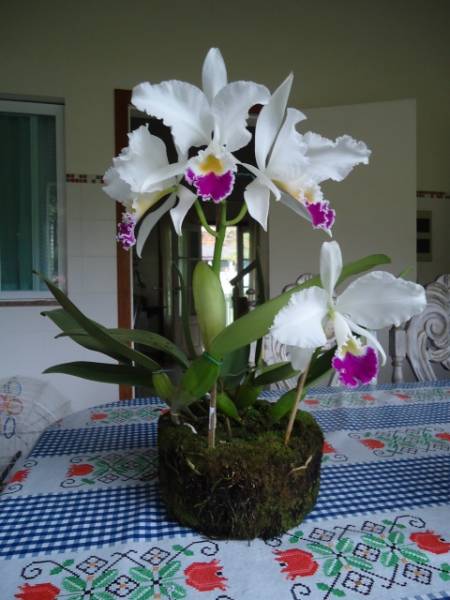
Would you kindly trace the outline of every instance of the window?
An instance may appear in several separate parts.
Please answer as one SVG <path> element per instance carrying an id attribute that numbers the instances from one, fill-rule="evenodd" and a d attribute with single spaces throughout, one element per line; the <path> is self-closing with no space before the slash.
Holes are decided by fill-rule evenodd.
<path id="1" fill-rule="evenodd" d="M 42 272 L 50 278 L 62 282 L 64 271 L 62 206 L 64 179 L 62 138 L 63 116 L 63 105 L 0 100 L 0 179 L 1 183 L 0 200 L 0 300 L 29 300 L 44 299 L 52 297 L 45 286 L 32 273 L 33 269 Z"/>

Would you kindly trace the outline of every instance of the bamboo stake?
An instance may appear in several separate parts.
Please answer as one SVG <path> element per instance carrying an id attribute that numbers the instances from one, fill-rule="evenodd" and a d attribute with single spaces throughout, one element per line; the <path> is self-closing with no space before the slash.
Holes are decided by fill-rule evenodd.
<path id="1" fill-rule="evenodd" d="M 304 387 L 307 375 L 309 370 L 310 361 L 303 372 L 298 379 L 295 399 L 293 407 L 290 416 L 289 422 L 287 427 L 285 436 L 284 445 L 287 446 L 289 442 L 292 432 L 295 419 L 302 394 Z"/>
<path id="2" fill-rule="evenodd" d="M 217 421 L 217 386 L 215 383 L 210 394 L 209 420 L 208 435 L 208 448 L 215 448 L 216 429 Z"/>

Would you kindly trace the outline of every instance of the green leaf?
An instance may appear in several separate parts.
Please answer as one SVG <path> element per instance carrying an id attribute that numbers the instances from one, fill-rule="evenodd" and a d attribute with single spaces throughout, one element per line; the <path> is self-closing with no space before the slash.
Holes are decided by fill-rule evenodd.
<path id="1" fill-rule="evenodd" d="M 373 568 L 373 564 L 369 561 L 360 557 L 352 556 L 346 556 L 345 559 L 348 564 L 355 568 L 359 569 L 370 570 Z"/>
<path id="2" fill-rule="evenodd" d="M 400 547 L 399 550 L 402 555 L 408 560 L 415 563 L 424 565 L 429 563 L 430 561 L 427 555 L 423 552 L 414 548 Z"/>
<path id="3" fill-rule="evenodd" d="M 211 267 L 205 262 L 201 261 L 196 264 L 193 274 L 192 286 L 194 298 L 194 302 L 199 328 L 202 336 L 202 340 L 207 351 L 209 351 L 212 340 L 226 327 L 226 303 L 220 279 Z"/>
<path id="4" fill-rule="evenodd" d="M 185 589 L 183 587 L 176 583 L 172 583 L 170 587 L 171 596 L 170 594 L 170 596 L 171 600 L 181 600 L 186 597 L 187 593 Z"/>
<path id="5" fill-rule="evenodd" d="M 130 599 L 128 600 L 148 600 L 153 599 L 154 595 L 154 585 L 152 585 L 152 586 L 144 588 L 136 588 L 128 598 Z"/>
<path id="6" fill-rule="evenodd" d="M 153 575 L 152 571 L 144 567 L 137 566 L 139 567 L 132 567 L 130 570 L 130 575 L 139 583 L 153 582 Z"/>
<path id="7" fill-rule="evenodd" d="M 62 563 L 63 566 L 66 567 L 70 566 L 75 562 L 74 559 L 66 559 L 68 560 L 64 560 Z"/>
<path id="8" fill-rule="evenodd" d="M 271 404 L 269 410 L 269 414 L 271 419 L 273 423 L 277 422 L 291 411 L 295 402 L 296 392 L 295 388 L 283 394 L 275 403 Z M 306 394 L 306 390 L 304 388 L 302 395 L 302 400 Z"/>
<path id="9" fill-rule="evenodd" d="M 207 393 L 212 387 L 218 378 L 220 371 L 220 364 L 216 364 L 204 355 L 202 355 L 193 361 L 182 377 L 181 382 L 181 388 L 186 394 L 174 399 L 174 405 L 178 400 L 178 404 L 186 406 Z"/>
<path id="10" fill-rule="evenodd" d="M 262 387 L 253 385 L 249 383 L 245 383 L 240 386 L 238 390 L 235 398 L 235 402 L 237 406 L 241 411 L 253 405 L 256 401 L 262 390 Z"/>
<path id="11" fill-rule="evenodd" d="M 331 590 L 331 592 L 332 594 L 338 597 L 344 597 L 346 594 L 343 590 L 335 588 Z"/>
<path id="12" fill-rule="evenodd" d="M 393 567 L 398 564 L 399 560 L 398 556 L 392 552 L 390 551 L 386 551 L 381 553 L 381 562 L 383 566 L 388 567 Z"/>
<path id="13" fill-rule="evenodd" d="M 110 352 L 119 355 L 124 359 L 135 362 L 138 365 L 152 371 L 160 368 L 156 362 L 143 354 L 132 349 L 126 345 L 120 342 L 107 333 L 106 329 L 86 317 L 70 300 L 60 289 L 49 280 L 40 274 L 35 272 L 45 283 L 56 299 L 77 323 L 79 327 L 83 329 L 105 348 L 105 353 Z"/>
<path id="14" fill-rule="evenodd" d="M 104 383 L 118 384 L 139 385 L 148 387 L 151 381 L 151 373 L 143 368 L 126 365 L 101 363 L 82 361 L 74 361 L 76 362 L 64 363 L 55 365 L 46 369 L 43 373 L 61 373 Z"/>
<path id="15" fill-rule="evenodd" d="M 223 356 L 264 336 L 272 324 L 276 315 L 288 302 L 293 293 L 312 286 L 320 286 L 320 277 L 316 276 L 304 283 L 257 307 L 225 328 L 212 342 L 210 352 L 216 356 Z M 343 268 L 339 283 L 349 277 L 366 271 L 378 265 L 389 263 L 390 259 L 383 254 L 369 256 L 348 264 Z"/>
<path id="16" fill-rule="evenodd" d="M 181 566 L 181 562 L 179 561 L 171 561 L 162 567 L 160 571 L 160 577 L 161 579 L 165 578 L 169 579 L 175 576 L 176 574 L 179 570 Z"/>
<path id="17" fill-rule="evenodd" d="M 405 540 L 405 535 L 401 532 L 395 531 L 393 531 L 388 534 L 388 538 L 393 544 L 400 545 L 398 544 L 403 544 Z"/>
<path id="18" fill-rule="evenodd" d="M 190 323 L 190 291 L 186 285 L 181 271 L 175 263 L 173 266 L 177 274 L 181 291 L 181 318 L 184 337 L 189 356 L 192 358 L 196 357 L 196 353 L 192 338 Z"/>
<path id="19" fill-rule="evenodd" d="M 224 381 L 226 388 L 234 388 L 239 385 L 248 372 L 249 366 L 249 358 L 250 346 L 244 346 L 231 353 L 228 354 L 223 357 L 223 363 L 221 369 L 220 376 Z"/>
<path id="20" fill-rule="evenodd" d="M 236 406 L 229 396 L 225 393 L 217 393 L 217 407 L 219 411 L 220 411 L 229 417 L 237 421 L 241 420 L 239 413 Z"/>
<path id="21" fill-rule="evenodd" d="M 114 569 L 112 570 L 108 570 L 104 572 L 94 579 L 92 583 L 92 588 L 104 588 L 108 586 L 117 577 L 118 573 L 118 569 Z"/>
<path id="22" fill-rule="evenodd" d="M 296 543 L 302 538 L 304 534 L 301 530 L 294 532 L 290 538 L 289 537 L 289 542 L 292 543 Z"/>
<path id="23" fill-rule="evenodd" d="M 335 576 L 340 573 L 344 565 L 344 564 L 340 559 L 334 558 L 330 558 L 325 560 L 323 567 L 323 571 L 325 575 L 330 577 Z"/>
<path id="24" fill-rule="evenodd" d="M 136 329 L 114 328 L 105 328 L 105 331 L 115 339 L 126 344 L 131 342 L 137 344 L 151 348 L 169 355 L 177 361 L 181 366 L 188 367 L 189 361 L 184 352 L 180 349 L 168 339 L 163 336 L 152 332 Z M 91 343 L 96 341 L 83 330 L 77 329 L 68 330 L 63 333 L 56 336 L 56 338 L 65 337 L 79 338 L 82 342 L 84 337 Z"/>
<path id="25" fill-rule="evenodd" d="M 321 582 L 316 584 L 317 588 L 321 590 L 322 591 L 328 591 L 330 590 L 330 586 L 324 583 Z"/>
<path id="26" fill-rule="evenodd" d="M 106 591 L 101 591 L 95 590 L 92 592 L 92 596 L 89 596 L 90 600 L 115 600 L 115 598 L 113 595 Z M 78 600 L 73 597 L 69 599 L 72 600 Z M 79 600 L 81 600 L 81 597 L 79 597 Z"/>
<path id="27" fill-rule="evenodd" d="M 442 572 L 438 574 L 442 580 L 446 582 L 449 581 L 450 581 L 450 564 L 446 563 L 442 563 L 440 567 L 442 570 Z"/>
<path id="28" fill-rule="evenodd" d="M 292 368 L 291 362 L 280 362 L 268 366 L 260 370 L 260 374 L 253 380 L 256 385 L 267 385 L 288 379 L 298 376 L 299 372 Z"/>
<path id="29" fill-rule="evenodd" d="M 385 548 L 387 544 L 386 543 L 383 539 L 373 534 L 366 534 L 362 536 L 362 540 L 368 545 L 376 549 L 380 549 Z"/>
<path id="30" fill-rule="evenodd" d="M 185 548 L 182 546 L 178 544 L 172 546 L 172 549 L 177 552 L 181 552 L 183 555 L 188 556 L 193 556 L 194 554 L 194 552 L 187 548 Z"/>
<path id="31" fill-rule="evenodd" d="M 317 542 L 312 542 L 307 545 L 308 549 L 312 550 L 312 551 L 322 555 L 324 556 L 328 556 L 333 555 L 333 552 L 329 547 Z"/>
<path id="32" fill-rule="evenodd" d="M 350 538 L 342 538 L 337 542 L 336 546 L 336 550 L 341 553 L 348 553 L 352 551 L 354 546 L 354 545 Z"/>
<path id="33" fill-rule="evenodd" d="M 65 590 L 69 592 L 79 592 L 84 591 L 86 587 L 86 583 L 80 578 L 75 576 L 70 576 L 63 579 L 62 585 Z"/>
<path id="34" fill-rule="evenodd" d="M 64 569 L 60 566 L 57 566 L 50 570 L 50 575 L 56 575 L 62 572 L 63 570 Z"/>
<path id="35" fill-rule="evenodd" d="M 314 353 L 308 373 L 306 380 L 305 387 L 309 387 L 316 381 L 320 378 L 324 376 L 331 368 L 331 362 L 333 358 L 336 351 L 336 345 L 330 349 L 320 354 Z"/>
<path id="36" fill-rule="evenodd" d="M 152 381 L 154 389 L 157 395 L 161 398 L 167 401 L 171 400 L 173 397 L 175 392 L 175 388 L 167 374 L 164 372 L 154 372 L 152 375 Z"/>

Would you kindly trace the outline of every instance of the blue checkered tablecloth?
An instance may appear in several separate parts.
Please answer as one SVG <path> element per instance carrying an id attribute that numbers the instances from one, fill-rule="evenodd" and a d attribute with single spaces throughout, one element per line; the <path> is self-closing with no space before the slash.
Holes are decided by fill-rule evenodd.
<path id="1" fill-rule="evenodd" d="M 62 419 L 44 432 L 30 454 L 15 466 L 0 493 L 0 600 L 178 600 L 183 599 L 228 600 L 369 599 L 379 600 L 450 599 L 450 380 L 430 383 L 362 387 L 354 391 L 331 388 L 311 389 L 302 406 L 314 414 L 325 434 L 320 496 L 314 509 L 300 526 L 273 540 L 244 542 L 210 540 L 168 519 L 158 494 L 156 437 L 158 416 L 167 408 L 156 398 L 143 398 L 91 408 Z M 264 395 L 270 399 L 277 395 L 269 392 Z"/>

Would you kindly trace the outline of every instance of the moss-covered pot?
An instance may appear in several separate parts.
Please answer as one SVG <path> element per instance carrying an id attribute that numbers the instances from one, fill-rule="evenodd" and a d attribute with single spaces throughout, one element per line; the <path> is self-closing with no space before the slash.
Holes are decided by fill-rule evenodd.
<path id="1" fill-rule="evenodd" d="M 175 425 L 167 413 L 159 419 L 158 437 L 160 489 L 170 517 L 210 537 L 229 539 L 251 539 L 257 537 L 267 539 L 278 535 L 299 524 L 313 507 L 318 496 L 323 439 L 322 431 L 309 413 L 299 411 L 288 447 L 284 445 L 285 420 L 274 426 L 270 422 L 267 402 L 259 401 L 250 410 L 241 424 L 233 423 L 231 431 L 218 422 L 216 448 L 207 448 L 206 420 L 193 423 L 196 433 L 187 425 Z"/>

